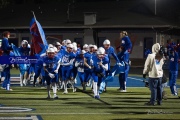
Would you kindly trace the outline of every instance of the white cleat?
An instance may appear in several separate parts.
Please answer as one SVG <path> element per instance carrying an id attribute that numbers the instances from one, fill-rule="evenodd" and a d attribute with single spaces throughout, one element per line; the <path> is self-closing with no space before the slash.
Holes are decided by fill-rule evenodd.
<path id="1" fill-rule="evenodd" d="M 67 94 L 68 92 L 69 91 L 64 91 L 63 94 Z"/>
<path id="2" fill-rule="evenodd" d="M 125 90 L 120 90 L 120 92 L 128 92 Z"/>
<path id="3" fill-rule="evenodd" d="M 74 94 L 76 92 L 76 88 L 74 88 L 73 91 Z"/>
<path id="4" fill-rule="evenodd" d="M 26 87 L 26 80 L 24 78 L 23 83 Z"/>

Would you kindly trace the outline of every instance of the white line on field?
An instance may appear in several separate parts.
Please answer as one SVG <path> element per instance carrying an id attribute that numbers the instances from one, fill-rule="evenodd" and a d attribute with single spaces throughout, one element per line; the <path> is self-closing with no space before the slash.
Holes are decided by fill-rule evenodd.
<path id="1" fill-rule="evenodd" d="M 32 118 L 30 117 L 0 117 L 0 120 L 32 120 Z"/>
<path id="2" fill-rule="evenodd" d="M 31 115 L 64 115 L 62 114 L 69 115 L 90 115 L 88 114 L 95 115 L 100 115 L 111 114 L 113 113 L 16 113 L 19 114 L 24 114 L 28 115 L 26 114 Z M 10 114 L 16 114 L 14 113 L 7 113 Z M 0 113 L 1 114 L 6 114 L 4 113 Z"/>
<path id="3" fill-rule="evenodd" d="M 134 77 L 128 77 L 128 78 L 140 81 L 144 81 L 142 79 L 132 78 Z"/>
<path id="4" fill-rule="evenodd" d="M 0 120 L 38 120 L 38 117 L 36 116 L 33 116 L 29 117 L 0 117 Z"/>

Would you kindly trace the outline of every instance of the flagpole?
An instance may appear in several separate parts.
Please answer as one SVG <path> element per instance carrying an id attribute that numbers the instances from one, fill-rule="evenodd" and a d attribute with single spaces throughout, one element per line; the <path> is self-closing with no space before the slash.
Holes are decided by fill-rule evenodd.
<path id="1" fill-rule="evenodd" d="M 31 11 L 33 14 L 35 20 L 36 22 L 36 17 L 34 11 Z"/>

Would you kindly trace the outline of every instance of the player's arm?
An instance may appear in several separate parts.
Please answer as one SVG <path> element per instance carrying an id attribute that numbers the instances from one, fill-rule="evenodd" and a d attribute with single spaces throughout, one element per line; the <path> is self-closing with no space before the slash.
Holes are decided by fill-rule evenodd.
<path id="1" fill-rule="evenodd" d="M 119 62 L 119 60 L 117 56 L 113 51 L 112 54 L 112 55 L 116 61 L 117 62 Z"/>
<path id="2" fill-rule="evenodd" d="M 89 68 L 91 69 L 91 65 L 90 67 L 87 63 L 87 59 L 85 57 L 84 60 L 84 65 Z"/>
<path id="3" fill-rule="evenodd" d="M 56 70 L 53 71 L 56 73 L 58 73 L 59 69 L 61 64 L 60 63 L 61 59 L 59 59 L 57 63 L 57 67 Z"/>
<path id="4" fill-rule="evenodd" d="M 105 69 L 105 71 L 108 71 L 108 64 L 104 64 L 104 66 L 101 62 L 100 64 L 103 69 Z"/>
<path id="5" fill-rule="evenodd" d="M 59 59 L 58 63 L 57 61 L 58 67 L 57 65 L 57 70 L 59 70 L 61 64 L 60 63 L 61 59 Z"/>
<path id="6" fill-rule="evenodd" d="M 46 68 L 47 65 L 45 65 L 47 64 L 43 62 L 43 67 L 45 72 L 46 71 L 48 74 L 49 72 Z"/>
<path id="7" fill-rule="evenodd" d="M 75 67 L 78 67 L 79 66 L 79 62 L 77 60 L 75 63 Z"/>

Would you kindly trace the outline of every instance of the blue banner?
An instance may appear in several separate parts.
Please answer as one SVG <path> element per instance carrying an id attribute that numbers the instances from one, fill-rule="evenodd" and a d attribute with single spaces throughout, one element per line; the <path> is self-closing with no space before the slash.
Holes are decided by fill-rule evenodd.
<path id="1" fill-rule="evenodd" d="M 0 56 L 0 64 L 26 64 L 37 63 L 37 59 L 38 60 L 35 56 Z"/>

